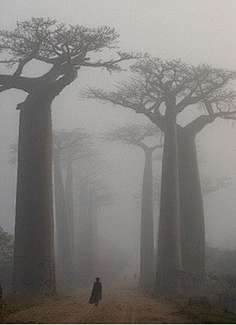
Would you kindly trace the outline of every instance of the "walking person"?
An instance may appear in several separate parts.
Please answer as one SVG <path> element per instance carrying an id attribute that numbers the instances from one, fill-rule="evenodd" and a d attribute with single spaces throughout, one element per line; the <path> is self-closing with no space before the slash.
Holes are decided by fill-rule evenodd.
<path id="1" fill-rule="evenodd" d="M 102 285 L 100 281 L 100 278 L 98 277 L 94 280 L 96 280 L 94 283 L 90 299 L 89 298 L 89 303 L 91 304 L 95 304 L 95 306 L 97 306 L 100 299 L 101 301 L 102 297 Z"/>

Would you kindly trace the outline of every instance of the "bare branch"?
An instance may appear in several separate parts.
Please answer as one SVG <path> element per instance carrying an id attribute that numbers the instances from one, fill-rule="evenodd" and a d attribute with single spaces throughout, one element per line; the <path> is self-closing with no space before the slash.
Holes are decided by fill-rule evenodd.
<path id="1" fill-rule="evenodd" d="M 186 126 L 185 128 L 192 131 L 191 132 L 191 133 L 196 135 L 198 133 L 208 124 L 213 122 L 214 120 L 218 118 L 229 119 L 236 119 L 236 109 L 235 111 L 225 112 L 219 112 L 209 115 L 202 115 L 197 118 Z"/>
<path id="2" fill-rule="evenodd" d="M 104 138 L 107 140 L 112 141 L 116 141 L 120 142 L 125 145 L 125 144 L 132 145 L 140 147 L 146 152 L 153 152 L 155 149 L 163 147 L 163 145 L 161 142 L 162 135 L 158 128 L 155 125 L 151 124 L 146 124 L 148 125 L 131 125 L 120 127 L 112 131 L 107 133 Z M 150 147 L 149 145 L 144 142 L 145 138 L 153 137 L 157 139 L 160 144 L 156 145 Z"/>
<path id="3" fill-rule="evenodd" d="M 22 90 L 28 92 L 30 92 L 34 87 L 35 82 L 35 78 L 18 77 L 13 75 L 14 76 L 8 75 L 0 75 L 0 92 L 13 88 Z"/>
<path id="4" fill-rule="evenodd" d="M 112 59 L 108 61 L 104 61 L 100 60 L 95 62 L 90 62 L 86 61 L 79 63 L 81 66 L 94 67 L 101 67 L 109 71 L 109 72 L 114 71 L 118 71 L 118 72 L 122 71 L 122 68 L 117 64 L 120 63 L 123 61 L 126 61 L 132 59 L 138 59 L 143 56 L 140 53 L 136 54 L 132 53 L 130 54 L 119 52 L 116 53 L 119 55 L 119 58 L 115 60 L 116 59 Z"/>
<path id="5" fill-rule="evenodd" d="M 215 192 L 228 187 L 230 184 L 230 179 L 227 177 L 224 176 L 222 177 L 213 178 L 209 177 L 203 177 L 201 183 L 202 181 L 202 187 L 203 195 L 205 195 L 205 196 L 213 192 Z"/>
<path id="6" fill-rule="evenodd" d="M 13 77 L 20 77 L 23 69 L 27 63 L 34 59 L 50 64 L 53 67 L 43 76 L 38 78 L 38 86 L 49 86 L 55 83 L 54 90 L 59 93 L 63 86 L 73 81 L 75 73 L 81 66 L 94 67 L 102 67 L 110 71 L 120 71 L 119 63 L 123 61 L 135 58 L 139 58 L 141 54 L 130 54 L 118 52 L 118 58 L 105 61 L 97 60 L 93 63 L 87 55 L 91 52 L 99 52 L 105 49 L 110 49 L 115 48 L 119 37 L 114 29 L 104 26 L 97 28 L 89 28 L 77 25 L 68 27 L 64 24 L 59 24 L 53 19 L 33 18 L 30 20 L 17 23 L 17 28 L 13 31 L 0 31 L 0 51 L 3 58 L 0 62 L 9 66 L 17 65 Z M 19 86 L 19 89 L 30 90 L 19 84 L 24 79 L 19 79 L 16 84 L 16 79 L 11 79 L 15 87 Z M 0 83 L 1 91 L 12 88 L 10 84 Z M 71 75 L 69 77 L 68 67 L 71 67 L 70 71 Z"/>
<path id="7" fill-rule="evenodd" d="M 227 70 L 219 69 L 215 69 L 210 66 L 202 64 L 196 67 L 182 63 L 180 60 L 167 61 L 163 62 L 158 58 L 142 58 L 134 64 L 130 68 L 133 73 L 133 77 L 126 81 L 118 83 L 114 91 L 107 92 L 100 89 L 91 88 L 83 92 L 84 98 L 93 98 L 105 102 L 109 102 L 115 105 L 119 105 L 134 110 L 135 112 L 144 114 L 164 132 L 165 130 L 165 119 L 169 110 L 175 110 L 176 114 L 181 113 L 185 108 L 190 107 L 197 110 L 196 104 L 205 108 L 208 114 L 201 116 L 186 127 L 198 132 L 207 124 L 212 122 L 218 117 L 231 119 L 235 117 L 236 104 L 236 93 L 230 89 L 230 85 L 236 79 L 236 73 Z"/>

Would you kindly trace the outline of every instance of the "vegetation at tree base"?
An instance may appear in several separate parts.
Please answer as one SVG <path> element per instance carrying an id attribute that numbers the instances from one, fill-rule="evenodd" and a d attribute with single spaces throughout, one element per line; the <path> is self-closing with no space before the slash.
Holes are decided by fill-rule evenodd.
<path id="1" fill-rule="evenodd" d="M 13 251 L 13 241 L 14 243 L 13 236 L 9 233 L 4 231 L 4 230 L 0 225 L 0 270 L 2 273 L 2 270 L 12 263 Z"/>
<path id="2" fill-rule="evenodd" d="M 230 312 L 222 309 L 221 307 L 210 302 L 206 299 L 202 298 L 203 299 L 193 300 L 189 299 L 188 303 L 184 302 L 180 305 L 180 309 L 179 314 L 186 315 L 192 323 L 207 324 L 234 324 L 236 320 L 236 316 Z"/>
<path id="3" fill-rule="evenodd" d="M 7 232 L 0 226 L 0 279 L 1 285 L 3 292 L 2 294 L 5 296 L 10 294 L 11 292 L 12 271 L 13 259 L 13 251 L 14 239 L 13 235 Z"/>

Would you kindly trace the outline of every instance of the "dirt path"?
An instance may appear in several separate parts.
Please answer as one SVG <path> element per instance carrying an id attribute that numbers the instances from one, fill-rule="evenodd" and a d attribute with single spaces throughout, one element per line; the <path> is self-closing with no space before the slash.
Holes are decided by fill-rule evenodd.
<path id="1" fill-rule="evenodd" d="M 179 314 L 176 307 L 163 301 L 162 302 L 145 295 L 136 289 L 106 288 L 104 285 L 103 298 L 98 307 L 88 304 L 89 290 L 80 290 L 80 292 L 67 296 L 53 298 L 38 302 L 33 305 L 23 305 L 15 307 L 15 310 L 5 316 L 3 323 L 61 323 L 83 323 L 87 324 L 100 323 L 110 324 L 115 323 L 133 324 L 144 323 L 191 323 L 191 321 L 184 316 Z"/>

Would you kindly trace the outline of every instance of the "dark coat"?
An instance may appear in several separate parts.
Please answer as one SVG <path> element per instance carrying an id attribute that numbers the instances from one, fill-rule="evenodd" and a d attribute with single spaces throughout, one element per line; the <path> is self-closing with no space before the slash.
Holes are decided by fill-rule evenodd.
<path id="1" fill-rule="evenodd" d="M 98 303 L 98 301 L 102 299 L 102 286 L 101 282 L 94 282 L 94 283 L 90 299 L 89 298 L 89 303 L 91 304 Z"/>

